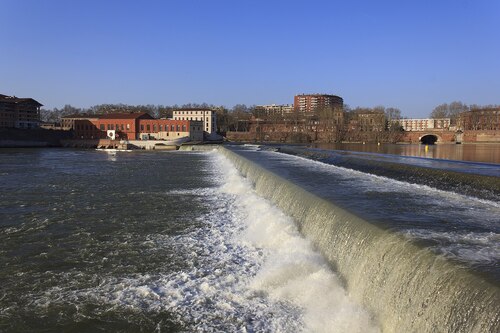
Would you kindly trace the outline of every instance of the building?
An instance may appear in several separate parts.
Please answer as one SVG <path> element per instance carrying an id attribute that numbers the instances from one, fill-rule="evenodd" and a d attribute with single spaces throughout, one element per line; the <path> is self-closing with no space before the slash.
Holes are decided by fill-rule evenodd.
<path id="1" fill-rule="evenodd" d="M 185 108 L 173 110 L 173 120 L 180 120 L 201 121 L 203 124 L 203 130 L 206 136 L 212 137 L 216 136 L 217 126 L 216 112 L 213 110 L 205 108 Z"/>
<path id="2" fill-rule="evenodd" d="M 91 115 L 83 113 L 84 114 L 73 114 L 61 117 L 61 128 L 64 130 L 74 130 L 75 128 L 75 121 L 80 120 L 94 120 L 94 121 L 98 119 L 98 115 Z"/>
<path id="3" fill-rule="evenodd" d="M 76 139 L 98 139 L 111 138 L 119 140 L 163 140 L 170 141 L 184 139 L 187 141 L 203 141 L 203 125 L 202 121 L 186 120 L 156 119 L 147 113 L 113 113 L 115 114 L 96 115 L 86 118 L 79 116 L 72 119 L 65 117 L 66 120 L 72 120 L 74 135 Z"/>
<path id="4" fill-rule="evenodd" d="M 9 96 L 0 94 L 0 127 L 9 128 L 16 128 L 27 129 L 39 127 L 40 121 L 40 107 L 44 105 L 31 98 L 20 98 L 13 96 Z"/>
<path id="5" fill-rule="evenodd" d="M 319 109 L 328 108 L 336 109 L 337 108 L 343 108 L 343 99 L 340 97 L 335 95 L 319 94 L 304 94 L 300 95 L 296 95 L 294 98 L 294 107 L 295 111 L 302 113 L 312 113 Z"/>
<path id="6" fill-rule="evenodd" d="M 274 115 L 282 115 L 289 114 L 294 112 L 294 108 L 293 105 L 287 105 L 289 104 L 284 105 L 271 104 L 267 105 L 259 105 L 255 106 L 255 110 L 257 114 Z"/>
<path id="7" fill-rule="evenodd" d="M 500 130 L 500 107 L 494 107 L 490 108 L 476 109 L 459 114 L 457 121 L 457 128 L 463 131 L 466 130 Z"/>
<path id="8" fill-rule="evenodd" d="M 404 119 L 392 120 L 391 122 L 395 123 L 399 123 L 405 131 L 416 131 L 439 130 L 448 130 L 450 127 L 450 118 L 440 118 L 438 119 L 427 118 L 423 119 Z"/>
<path id="9" fill-rule="evenodd" d="M 384 112 L 380 111 L 366 110 L 360 110 L 358 111 L 353 111 L 349 116 L 348 131 L 358 131 L 369 132 L 378 131 L 376 132 L 384 131 L 386 126 L 385 121 L 386 121 Z"/>

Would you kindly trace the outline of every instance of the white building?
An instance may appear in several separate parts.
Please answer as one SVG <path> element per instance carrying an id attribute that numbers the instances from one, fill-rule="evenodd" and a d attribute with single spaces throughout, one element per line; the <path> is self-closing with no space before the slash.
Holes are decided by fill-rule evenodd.
<path id="1" fill-rule="evenodd" d="M 392 120 L 393 123 L 398 122 L 402 126 L 405 131 L 416 131 L 437 130 L 448 130 L 450 126 L 450 118 L 442 118 L 438 119 L 428 118 L 423 119 L 404 119 Z"/>
<path id="2" fill-rule="evenodd" d="M 182 109 L 173 110 L 173 120 L 189 120 L 202 121 L 203 125 L 203 129 L 206 135 L 210 137 L 216 136 L 217 124 L 216 113 L 214 110 L 202 108 L 188 108 Z"/>
<path id="3" fill-rule="evenodd" d="M 294 109 L 293 105 L 287 105 L 289 104 L 284 105 L 270 104 L 268 105 L 258 105 L 254 108 L 257 110 L 261 110 L 264 111 L 267 115 L 271 115 L 276 114 L 283 115 L 289 113 L 293 113 Z"/>

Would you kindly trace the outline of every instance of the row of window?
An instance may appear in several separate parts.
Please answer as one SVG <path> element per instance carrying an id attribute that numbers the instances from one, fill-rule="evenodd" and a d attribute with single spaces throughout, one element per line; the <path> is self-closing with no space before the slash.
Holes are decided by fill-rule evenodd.
<path id="1" fill-rule="evenodd" d="M 141 124 L 140 127 L 141 131 L 144 131 L 146 128 L 146 132 L 151 132 L 151 127 L 149 124 L 145 126 L 143 125 L 145 124 Z M 181 125 L 171 125 L 170 127 L 170 131 L 181 131 Z M 153 124 L 153 132 L 157 132 L 157 125 L 155 124 Z M 158 128 L 160 132 L 163 131 L 163 125 L 160 124 Z M 169 131 L 169 126 L 165 124 L 164 131 Z M 186 132 L 186 125 L 182 125 L 182 131 L 185 132 Z"/>
<path id="2" fill-rule="evenodd" d="M 123 125 L 125 124 L 115 124 L 117 125 L 111 124 L 107 124 L 107 126 L 103 125 L 105 124 L 100 124 L 100 130 L 104 131 L 107 127 L 107 130 L 119 130 L 124 131 L 125 129 L 130 130 L 130 124 L 126 124 L 126 126 Z"/>
<path id="3" fill-rule="evenodd" d="M 16 118 L 16 115 L 13 113 L 0 113 L 0 117 L 3 118 Z"/>
<path id="4" fill-rule="evenodd" d="M 174 111 L 174 114 L 196 114 L 194 115 L 203 114 L 206 112 L 211 112 L 209 111 Z"/>
<path id="5" fill-rule="evenodd" d="M 147 125 L 141 124 L 139 129 L 143 132 L 151 132 L 151 128 L 152 128 L 152 132 L 163 131 L 182 131 L 186 133 L 187 129 L 186 125 L 171 125 L 172 126 L 166 125 L 164 126 L 160 124 L 158 127 L 154 123 L 152 127 L 148 124 Z M 107 124 L 107 126 L 104 124 L 100 124 L 99 128 L 101 131 L 110 130 L 124 131 L 125 129 L 130 130 L 130 125 L 127 123 L 125 127 L 123 124 Z M 89 131 L 96 128 L 92 125 L 84 124 L 76 124 L 75 127 L 76 130 L 87 130 Z M 194 130 L 201 130 L 201 127 L 195 125 Z"/>
<path id="6" fill-rule="evenodd" d="M 178 120 L 187 120 L 202 121 L 202 117 L 179 117 Z M 206 121 L 208 122 L 208 118 Z"/>

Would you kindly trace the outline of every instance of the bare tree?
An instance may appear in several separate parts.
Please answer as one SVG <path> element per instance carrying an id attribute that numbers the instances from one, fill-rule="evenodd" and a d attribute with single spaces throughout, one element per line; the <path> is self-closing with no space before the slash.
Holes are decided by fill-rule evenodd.
<path id="1" fill-rule="evenodd" d="M 393 120 L 397 120 L 401 119 L 401 110 L 397 108 L 391 107 L 387 107 L 389 108 L 386 108 L 384 113 L 385 113 L 386 118 L 389 122 Z"/>
<path id="2" fill-rule="evenodd" d="M 457 117 L 460 113 L 468 111 L 469 107 L 464 103 L 457 101 L 455 101 L 449 104 L 445 103 L 437 106 L 433 110 L 430 115 L 430 118 L 438 119 L 439 118 L 449 118 L 452 125 L 456 124 Z"/>

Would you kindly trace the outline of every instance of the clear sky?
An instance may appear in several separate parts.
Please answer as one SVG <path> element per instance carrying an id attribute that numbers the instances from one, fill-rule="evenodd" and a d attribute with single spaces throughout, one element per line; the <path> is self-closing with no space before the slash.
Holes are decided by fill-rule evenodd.
<path id="1" fill-rule="evenodd" d="M 231 106 L 240 103 L 246 104 L 293 103 L 293 95 L 303 93 L 324 93 L 340 95 L 350 107 L 383 105 L 400 108 L 406 117 L 427 117 L 436 105 L 457 100 L 470 104 L 500 104 L 500 0 L 494 0 L 303 1 L 191 0 L 164 1 L 50 0 L 0 0 L 0 94 L 33 97 L 49 108 L 70 104 L 77 107 L 87 107 L 101 103 L 156 104 L 171 105 L 192 102 Z"/>

